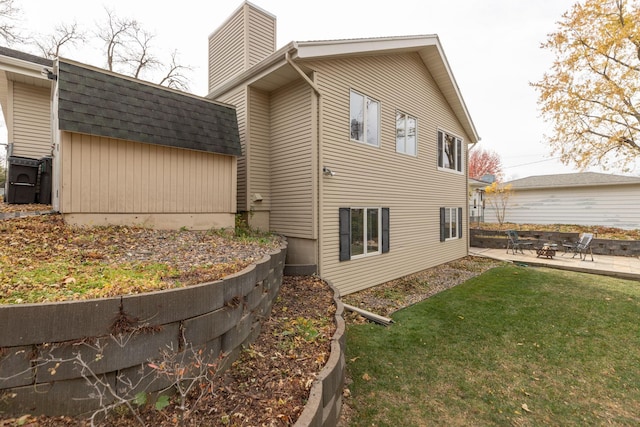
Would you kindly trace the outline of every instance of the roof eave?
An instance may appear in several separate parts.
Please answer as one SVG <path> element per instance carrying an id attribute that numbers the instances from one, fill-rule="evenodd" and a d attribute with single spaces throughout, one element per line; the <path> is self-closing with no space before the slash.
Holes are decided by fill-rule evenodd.
<path id="1" fill-rule="evenodd" d="M 321 59 L 327 57 L 336 57 L 358 55 L 369 55 L 390 53 L 415 52 L 419 53 L 425 65 L 429 70 L 458 117 L 470 139 L 467 143 L 474 144 L 481 141 L 445 54 L 438 36 L 433 34 L 430 35 L 406 36 L 342 40 L 294 42 L 297 50 L 297 57 L 301 59 Z"/>
<path id="2" fill-rule="evenodd" d="M 43 71 L 48 67 L 44 65 L 4 55 L 0 55 L 0 69 L 9 72 L 44 80 L 48 80 L 48 75 Z"/>
<path id="3" fill-rule="evenodd" d="M 477 143 L 480 139 L 443 50 L 437 35 L 421 35 L 417 36 L 408 36 L 320 41 L 293 41 L 281 48 L 253 67 L 209 92 L 207 97 L 215 99 L 239 86 L 251 83 L 287 64 L 285 57 L 288 52 L 292 59 L 311 60 L 349 56 L 375 55 L 382 54 L 395 54 L 405 52 L 417 52 L 430 72 L 458 118 L 469 138 L 468 144 Z"/>

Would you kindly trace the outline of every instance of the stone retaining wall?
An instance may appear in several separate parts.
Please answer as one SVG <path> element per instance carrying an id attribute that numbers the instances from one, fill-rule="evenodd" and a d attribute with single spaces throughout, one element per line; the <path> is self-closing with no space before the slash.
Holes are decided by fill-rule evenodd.
<path id="1" fill-rule="evenodd" d="M 259 333 L 262 319 L 268 315 L 281 286 L 287 244 L 240 272 L 218 281 L 176 289 L 106 299 L 39 304 L 0 305 L 0 412 L 17 415 L 28 414 L 60 415 L 89 413 L 116 401 L 117 397 L 133 397 L 138 391 L 153 392 L 170 386 L 173 380 L 155 374 L 146 362 L 159 356 L 160 349 L 174 356 L 208 355 L 222 369 L 238 357 L 242 345 L 252 342 Z M 342 370 L 336 369 L 326 376 L 334 376 L 343 378 Z M 111 396 L 109 389 L 114 391 L 118 396 Z"/>
<path id="2" fill-rule="evenodd" d="M 634 240 L 618 240 L 600 239 L 595 236 L 591 244 L 591 248 L 594 254 L 618 256 L 640 256 L 640 241 Z M 501 231 L 474 229 L 470 229 L 470 246 L 474 247 L 489 248 L 506 248 L 507 240 L 505 231 Z M 579 233 L 548 232 L 546 231 L 518 231 L 519 237 L 524 240 L 532 240 L 538 243 L 550 242 L 558 244 L 560 248 L 563 242 L 573 242 L 577 241 L 579 237 Z"/>
<path id="3" fill-rule="evenodd" d="M 302 413 L 294 427 L 332 427 L 337 425 L 339 420 L 342 406 L 342 394 L 345 380 L 346 368 L 345 354 L 346 344 L 346 328 L 343 316 L 344 312 L 344 306 L 341 302 L 339 292 L 333 285 L 329 283 L 334 292 L 334 302 L 336 306 L 335 320 L 336 324 L 336 330 L 332 338 L 330 355 L 326 364 L 312 385 L 307 403 Z"/>

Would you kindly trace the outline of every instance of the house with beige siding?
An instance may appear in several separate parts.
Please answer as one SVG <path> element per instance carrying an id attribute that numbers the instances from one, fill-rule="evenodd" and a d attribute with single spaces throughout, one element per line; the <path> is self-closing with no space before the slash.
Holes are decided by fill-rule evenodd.
<path id="1" fill-rule="evenodd" d="M 8 49 L 0 49 L 0 99 L 7 126 L 10 145 L 9 155 L 37 159 L 43 156 L 52 156 L 51 203 L 53 210 L 62 213 L 67 222 L 80 225 L 138 225 L 156 228 L 186 228 L 196 229 L 229 228 L 234 226 L 236 209 L 237 156 L 241 153 L 235 108 L 230 105 L 152 84 L 65 59 L 48 60 Z M 9 162 L 8 176 L 13 165 Z"/>
<path id="2" fill-rule="evenodd" d="M 468 201 L 467 146 L 480 140 L 437 35 L 406 36 L 324 41 L 293 41 L 276 50 L 276 17 L 250 2 L 244 2 L 209 38 L 209 98 L 236 106 L 242 152 L 238 164 L 237 211 L 245 213 L 252 226 L 286 235 L 289 245 L 287 264 L 291 271 L 316 272 L 333 283 L 344 295 L 468 255 Z"/>
<path id="3" fill-rule="evenodd" d="M 7 149 L 8 156 L 17 156 L 38 159 L 52 154 L 51 123 L 51 93 L 52 83 L 44 69 L 52 67 L 53 61 L 33 55 L 4 47 L 0 47 L 0 103 L 7 131 L 8 144 Z"/>
<path id="4" fill-rule="evenodd" d="M 504 183 L 512 185 L 513 193 L 508 203 L 505 218 L 506 222 L 538 224 L 574 224 L 590 226 L 606 226 L 627 229 L 640 229 L 640 177 L 591 172 L 531 176 Z M 485 214 L 485 222 L 497 222 L 495 212 L 487 207 Z"/>

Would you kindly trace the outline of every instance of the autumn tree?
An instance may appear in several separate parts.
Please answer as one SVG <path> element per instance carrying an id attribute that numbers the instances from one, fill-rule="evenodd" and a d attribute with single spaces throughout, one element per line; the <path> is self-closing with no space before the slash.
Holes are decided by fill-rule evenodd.
<path id="1" fill-rule="evenodd" d="M 469 177 L 480 180 L 485 175 L 490 174 L 495 176 L 497 180 L 501 180 L 503 175 L 501 160 L 500 156 L 495 152 L 491 150 L 477 149 L 473 149 L 470 153 L 468 162 L 469 166 Z"/>
<path id="2" fill-rule="evenodd" d="M 564 14 L 558 28 L 541 47 L 555 53 L 555 59 L 551 68 L 538 83 L 532 83 L 539 93 L 539 101 L 543 117 L 553 123 L 553 133 L 547 139 L 553 152 L 566 164 L 572 163 L 583 169 L 591 165 L 597 165 L 605 169 L 613 167 L 628 171 L 640 154 L 640 0 L 585 0 Z"/>
<path id="3" fill-rule="evenodd" d="M 501 184 L 496 181 L 490 185 L 485 187 L 485 199 L 489 205 L 494 211 L 498 223 L 502 226 L 505 221 L 506 213 L 510 198 L 513 194 L 513 190 L 511 184 Z"/>

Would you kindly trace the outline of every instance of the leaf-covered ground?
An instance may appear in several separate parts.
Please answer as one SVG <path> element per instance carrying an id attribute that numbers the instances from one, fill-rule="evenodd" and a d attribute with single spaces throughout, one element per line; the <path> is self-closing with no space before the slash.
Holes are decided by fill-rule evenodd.
<path id="1" fill-rule="evenodd" d="M 581 233 L 585 232 L 594 233 L 597 238 L 605 239 L 624 240 L 640 240 L 640 229 L 627 230 L 613 227 L 603 226 L 589 226 L 565 224 L 523 224 L 505 223 L 501 225 L 497 223 L 483 223 L 477 224 L 470 224 L 471 228 L 487 230 L 507 230 L 512 229 L 524 231 L 541 231 L 570 232 Z"/>
<path id="2" fill-rule="evenodd" d="M 31 303 L 108 297 L 190 285 L 218 279 L 241 270 L 278 247 L 281 242 L 278 236 L 239 237 L 217 230 L 204 232 L 184 230 L 171 231 L 132 227 L 73 227 L 66 224 L 59 214 L 0 220 L 0 304 Z"/>
<path id="3" fill-rule="evenodd" d="M 181 413 L 175 396 L 170 399 L 169 405 L 158 410 L 152 403 L 144 404 L 138 409 L 140 417 L 146 426 L 268 426 L 292 426 L 304 408 L 312 382 L 325 364 L 330 353 L 330 338 L 335 333 L 333 294 L 328 285 L 316 277 L 285 277 L 279 296 L 273 305 L 271 315 L 263 324 L 261 333 L 253 344 L 242 352 L 241 357 L 224 373 L 205 385 L 204 393 L 200 394 L 201 389 L 194 389 L 187 402 L 182 424 L 180 418 Z M 4 418 L 0 417 L 0 427 L 22 425 L 46 427 L 90 426 L 88 419 L 69 417 L 36 417 L 27 415 L 16 418 Z M 102 422 L 98 425 L 131 427 L 142 425 L 138 420 L 124 410 Z"/>

